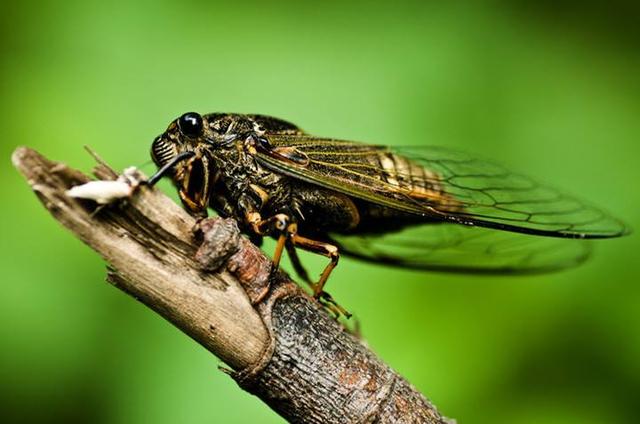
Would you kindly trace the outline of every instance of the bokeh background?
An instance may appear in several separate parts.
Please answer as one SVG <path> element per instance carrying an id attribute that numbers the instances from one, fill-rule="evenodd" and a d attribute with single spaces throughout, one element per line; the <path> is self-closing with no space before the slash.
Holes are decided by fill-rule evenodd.
<path id="1" fill-rule="evenodd" d="M 38 1 L 2 3 L 0 18 L 0 169 L 2 206 L 0 210 L 0 419 L 4 422 L 178 423 L 279 423 L 283 420 L 217 370 L 218 360 L 149 310 L 105 282 L 105 263 L 51 219 L 10 164 L 11 151 L 24 144 L 88 171 L 93 163 L 81 146 L 89 144 L 118 169 L 134 164 L 151 173 L 148 152 L 151 140 L 175 117 L 188 110 L 255 112 L 283 117 L 316 134 L 388 144 L 431 144 L 451 146 L 492 158 L 602 205 L 639 228 L 640 39 L 637 9 L 622 3 L 491 1 L 462 5 L 451 2 L 303 2 Z M 531 277 L 474 277 L 410 272 L 344 260 L 329 285 L 333 295 L 359 317 L 364 335 L 374 350 L 433 400 L 445 414 L 466 423 L 632 423 L 640 421 L 640 239 L 635 236 L 599 242 L 594 257 L 582 267 L 561 273 Z M 318 272 L 324 260 L 305 256 L 305 262 Z"/>

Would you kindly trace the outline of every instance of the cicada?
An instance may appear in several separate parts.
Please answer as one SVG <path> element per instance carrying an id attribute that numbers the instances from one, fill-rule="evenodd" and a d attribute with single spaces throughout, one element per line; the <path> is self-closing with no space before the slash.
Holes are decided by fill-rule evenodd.
<path id="1" fill-rule="evenodd" d="M 162 175 L 171 175 L 186 209 L 197 216 L 206 216 L 208 206 L 222 216 L 235 218 L 243 230 L 258 244 L 266 235 L 277 239 L 273 262 L 277 266 L 285 248 L 297 273 L 311 285 L 316 298 L 324 294 L 323 288 L 341 253 L 373 262 L 418 269 L 467 273 L 529 273 L 550 271 L 581 263 L 589 253 L 588 244 L 571 239 L 597 239 L 621 236 L 629 232 L 624 224 L 601 210 L 562 192 L 539 184 L 530 178 L 511 172 L 499 165 L 442 147 L 390 147 L 309 135 L 292 123 L 269 116 L 220 113 L 201 115 L 190 111 L 173 121 L 152 143 L 151 155 L 159 170 L 148 182 L 153 185 Z M 311 280 L 297 256 L 296 248 L 324 255 L 330 260 L 317 282 Z"/>

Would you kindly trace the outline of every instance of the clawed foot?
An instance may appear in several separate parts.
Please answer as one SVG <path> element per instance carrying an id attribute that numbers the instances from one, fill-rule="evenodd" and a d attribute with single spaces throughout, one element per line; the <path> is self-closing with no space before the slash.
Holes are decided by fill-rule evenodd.
<path id="1" fill-rule="evenodd" d="M 322 291 L 318 295 L 314 297 L 318 302 L 335 315 L 336 320 L 341 316 L 343 316 L 348 319 L 353 315 L 337 303 L 329 293 Z"/>

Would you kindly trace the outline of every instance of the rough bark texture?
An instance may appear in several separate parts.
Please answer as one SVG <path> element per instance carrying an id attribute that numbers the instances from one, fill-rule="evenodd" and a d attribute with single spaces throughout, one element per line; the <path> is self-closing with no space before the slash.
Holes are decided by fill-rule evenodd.
<path id="1" fill-rule="evenodd" d="M 269 295 L 258 307 L 272 333 L 272 344 L 262 360 L 254 367 L 232 374 L 240 386 L 259 397 L 292 422 L 319 423 L 383 423 L 392 422 L 415 423 L 439 423 L 446 422 L 429 402 L 407 382 L 379 359 L 366 347 L 345 330 L 339 323 L 329 317 L 318 303 L 299 293 L 299 289 L 289 287 L 289 280 L 272 279 Z M 304 416 L 299 415 L 299 411 L 304 411 Z"/>
<path id="2" fill-rule="evenodd" d="M 235 221 L 210 218 L 199 223 L 160 192 L 143 187 L 128 201 L 96 211 L 95 203 L 68 198 L 64 193 L 69 187 L 88 181 L 89 177 L 62 164 L 47 160 L 36 152 L 25 148 L 18 148 L 13 156 L 14 165 L 24 174 L 33 190 L 54 217 L 108 261 L 110 268 L 108 280 L 157 312 L 228 364 L 234 370 L 229 372 L 242 388 L 257 396 L 288 421 L 306 423 L 448 423 L 420 393 L 341 326 L 314 300 L 307 295 L 283 273 L 272 271 L 271 262 L 260 250 L 240 235 Z M 101 179 L 115 178 L 115 173 L 102 163 L 94 172 Z"/>

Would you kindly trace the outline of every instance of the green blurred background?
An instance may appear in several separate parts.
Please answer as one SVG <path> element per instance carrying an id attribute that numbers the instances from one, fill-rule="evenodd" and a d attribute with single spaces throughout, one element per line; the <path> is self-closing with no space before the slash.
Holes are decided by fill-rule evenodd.
<path id="1" fill-rule="evenodd" d="M 0 412 L 3 422 L 182 423 L 277 423 L 283 420 L 217 370 L 218 360 L 159 317 L 105 282 L 105 263 L 49 217 L 8 161 L 14 147 L 25 144 L 87 171 L 93 163 L 81 147 L 87 143 L 118 169 L 135 164 L 152 173 L 148 152 L 151 140 L 175 117 L 188 110 L 268 113 L 296 122 L 311 133 L 388 144 L 438 144 L 480 153 L 605 206 L 637 228 L 640 219 L 638 155 L 640 151 L 640 39 L 637 10 L 621 4 L 488 2 L 471 5 L 386 2 L 250 3 L 175 2 L 31 1 L 3 2 L 0 17 L 0 117 L 1 185 Z M 640 240 L 635 236 L 599 242 L 594 257 L 581 268 L 544 276 L 496 278 L 417 273 L 344 260 L 330 283 L 331 293 L 360 318 L 365 337 L 375 351 L 433 400 L 443 413 L 466 423 L 631 423 L 640 421 Z M 305 261 L 318 271 L 324 260 L 306 256 Z M 161 189 L 174 193 L 165 181 Z"/>

